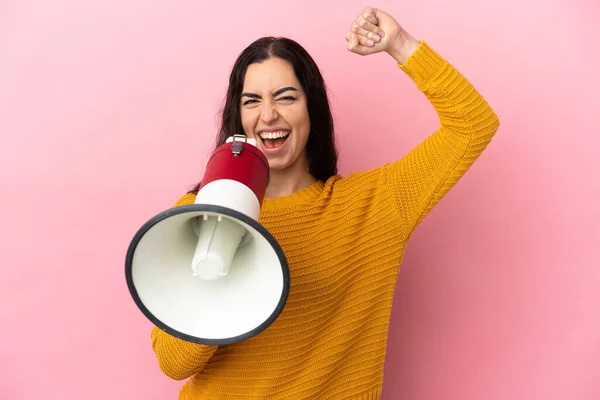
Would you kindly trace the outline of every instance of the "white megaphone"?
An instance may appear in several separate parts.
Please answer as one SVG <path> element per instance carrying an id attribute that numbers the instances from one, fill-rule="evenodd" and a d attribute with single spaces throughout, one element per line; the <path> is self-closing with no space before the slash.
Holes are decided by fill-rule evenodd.
<path id="1" fill-rule="evenodd" d="M 171 208 L 153 217 L 140 228 L 130 243 L 126 257 L 126 280 L 130 293 L 138 307 L 151 322 L 169 334 L 190 342 L 212 345 L 231 344 L 253 337 L 271 325 L 282 311 L 289 293 L 290 277 L 286 258 L 277 241 L 258 221 L 261 205 L 269 180 L 270 169 L 266 157 L 256 146 L 256 140 L 235 134 L 215 150 L 209 160 L 194 204 Z"/>

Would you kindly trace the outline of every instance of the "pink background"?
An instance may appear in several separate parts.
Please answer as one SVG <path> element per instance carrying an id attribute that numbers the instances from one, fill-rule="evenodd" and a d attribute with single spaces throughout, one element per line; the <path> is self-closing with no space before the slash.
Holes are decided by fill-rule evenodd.
<path id="1" fill-rule="evenodd" d="M 322 67 L 331 92 L 342 154 L 341 173 L 373 167 L 400 157 L 437 128 L 437 120 L 431 106 L 387 56 L 362 57 L 346 52 L 344 36 L 352 18 L 367 4 L 355 0 L 292 2 L 197 1 L 157 2 L 134 0 L 74 1 L 6 0 L 0 3 L 0 189 L 2 193 L 0 311 L 0 399 L 175 399 L 182 382 L 171 381 L 159 372 L 150 344 L 150 324 L 133 305 L 124 280 L 124 255 L 131 236 L 146 219 L 171 205 L 200 176 L 215 133 L 215 122 L 233 60 L 245 45 L 263 34 L 288 35 L 303 43 Z M 590 400 L 600 398 L 600 217 L 598 209 L 600 124 L 599 77 L 600 7 L 596 1 L 479 1 L 475 0 L 398 2 L 381 0 L 377 6 L 391 13 L 415 36 L 426 40 L 464 73 L 487 98 L 501 118 L 501 130 L 482 158 L 421 226 L 408 247 L 395 298 L 386 367 L 384 399 L 489 399 Z"/>

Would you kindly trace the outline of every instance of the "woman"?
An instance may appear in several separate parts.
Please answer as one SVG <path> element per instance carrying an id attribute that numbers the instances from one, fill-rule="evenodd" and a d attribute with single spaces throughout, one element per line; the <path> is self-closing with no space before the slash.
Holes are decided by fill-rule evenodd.
<path id="1" fill-rule="evenodd" d="M 233 69 L 217 146 L 229 136 L 241 132 L 257 140 L 259 146 L 267 155 L 272 173 L 259 220 L 278 240 L 287 257 L 291 272 L 291 289 L 285 309 L 271 326 L 259 335 L 237 344 L 220 347 L 194 344 L 177 339 L 156 328 L 152 331 L 153 347 L 161 368 L 168 377 L 179 380 L 191 378 L 181 389 L 180 399 L 379 399 L 381 392 L 388 322 L 399 266 L 407 241 L 419 223 L 477 159 L 499 127 L 498 118 L 486 102 L 463 76 L 425 43 L 412 37 L 389 15 L 377 9 L 367 8 L 354 21 L 346 39 L 350 51 L 363 55 L 386 51 L 428 98 L 440 117 L 441 127 L 407 155 L 396 162 L 343 178 L 337 175 L 333 123 L 321 74 L 309 55 L 295 42 L 284 39 L 264 38 L 250 45 L 239 57 Z M 177 205 L 193 203 L 198 187 L 180 199 Z"/>

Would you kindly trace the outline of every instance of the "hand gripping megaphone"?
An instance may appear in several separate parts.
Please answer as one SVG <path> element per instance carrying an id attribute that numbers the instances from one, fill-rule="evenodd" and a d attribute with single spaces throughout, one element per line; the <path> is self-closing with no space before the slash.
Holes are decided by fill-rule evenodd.
<path id="1" fill-rule="evenodd" d="M 232 344 L 255 336 L 272 324 L 282 311 L 289 293 L 290 277 L 288 265 L 284 252 L 272 234 L 257 221 L 269 180 L 270 169 L 266 157 L 256 146 L 256 141 L 241 135 L 234 135 L 224 144 L 215 149 L 208 162 L 194 203 L 168 209 L 154 216 L 139 229 L 131 241 L 126 256 L 125 272 L 129 291 L 136 305 L 152 323 L 171 335 L 190 342 L 212 345 Z"/>

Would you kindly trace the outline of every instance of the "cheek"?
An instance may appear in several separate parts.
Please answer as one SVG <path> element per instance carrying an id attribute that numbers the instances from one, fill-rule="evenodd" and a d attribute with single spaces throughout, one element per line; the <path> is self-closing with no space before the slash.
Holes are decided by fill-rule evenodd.
<path id="1" fill-rule="evenodd" d="M 303 107 L 302 108 L 298 107 L 300 108 L 292 109 L 288 110 L 283 116 L 288 123 L 292 125 L 296 128 L 306 134 L 310 129 L 310 123 L 308 114 L 307 110 Z"/>
<path id="2" fill-rule="evenodd" d="M 252 113 L 246 112 L 242 112 L 241 115 L 241 123 L 244 130 L 247 136 L 252 137 L 253 135 L 255 124 L 255 119 L 257 118 L 253 118 Z"/>
<path id="3" fill-rule="evenodd" d="M 304 142 L 307 141 L 310 130 L 310 121 L 308 113 L 306 110 L 303 110 L 296 114 L 296 125 L 301 134 L 302 138 L 300 139 Z"/>

